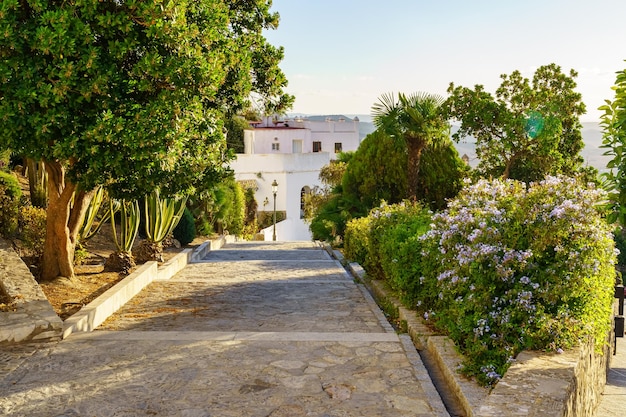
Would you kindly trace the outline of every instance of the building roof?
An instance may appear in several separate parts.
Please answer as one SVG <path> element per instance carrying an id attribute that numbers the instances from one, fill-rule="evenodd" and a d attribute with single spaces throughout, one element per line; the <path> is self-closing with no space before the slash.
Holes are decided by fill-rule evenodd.
<path id="1" fill-rule="evenodd" d="M 346 121 L 351 121 L 355 120 L 351 118 L 344 115 L 318 115 L 316 116 L 307 116 L 306 119 L 310 121 L 320 122 L 329 121 L 338 121 L 342 119 Z M 356 118 L 356 121 L 358 121 L 358 118 Z"/>

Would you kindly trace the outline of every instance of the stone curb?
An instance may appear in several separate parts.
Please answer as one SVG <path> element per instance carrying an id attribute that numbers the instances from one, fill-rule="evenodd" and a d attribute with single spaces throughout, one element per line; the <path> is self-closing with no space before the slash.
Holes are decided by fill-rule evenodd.
<path id="1" fill-rule="evenodd" d="M 464 380 L 455 370 L 461 359 L 457 353 L 451 340 L 444 336 L 437 336 L 444 344 L 430 342 L 434 335 L 415 315 L 412 311 L 402 306 L 398 300 L 388 294 L 381 283 L 377 281 L 367 280 L 365 270 L 357 263 L 347 261 L 339 251 L 332 249 L 328 244 L 322 244 L 323 248 L 333 257 L 339 261 L 355 279 L 362 283 L 367 290 L 378 303 L 392 303 L 398 315 L 399 320 L 417 350 L 428 350 L 434 358 L 438 367 L 444 376 L 445 381 L 459 401 L 468 417 L 473 416 L 473 409 L 479 406 L 488 394 L 488 390 L 478 386 L 472 381 Z M 425 391 L 430 391 L 433 395 L 440 396 L 431 381 L 427 390 L 425 386 Z M 440 348 L 444 350 L 439 352 Z"/>
<path id="2" fill-rule="evenodd" d="M 0 238 L 0 286 L 8 295 L 14 299 L 15 311 L 5 312 L 0 312 L 0 345 L 21 343 L 37 341 L 42 342 L 60 340 L 63 327 L 63 323 L 56 313 L 26 265 L 6 240 Z"/>
<path id="3" fill-rule="evenodd" d="M 610 348 L 605 348 L 604 354 L 598 355 L 591 344 L 559 354 L 539 352 L 521 352 L 505 376 L 492 391 L 482 387 L 461 375 L 456 371 L 462 360 L 462 356 L 457 352 L 453 341 L 445 336 L 437 336 L 416 317 L 415 312 L 407 309 L 385 289 L 383 282 L 365 279 L 365 272 L 360 265 L 348 262 L 341 253 L 324 244 L 323 246 L 330 255 L 336 257 L 354 277 L 362 282 L 379 303 L 392 304 L 400 322 L 410 336 L 418 350 L 426 350 L 431 354 L 443 376 L 448 389 L 455 395 L 468 417 L 486 417 L 539 415 L 547 417 L 586 415 L 592 415 L 598 404 L 604 378 L 599 374 L 606 373 L 610 359 Z M 594 363 L 599 364 L 595 370 L 588 370 Z"/>
<path id="4" fill-rule="evenodd" d="M 365 279 L 365 270 L 357 263 L 347 261 L 340 252 L 333 250 L 327 245 L 323 245 L 327 252 L 338 259 L 354 277 L 362 282 L 378 302 L 391 303 L 398 316 L 398 320 L 409 335 L 418 350 L 427 350 L 435 360 L 436 364 L 443 376 L 447 386 L 452 391 L 463 408 L 467 416 L 471 417 L 489 394 L 488 390 L 479 386 L 474 382 L 464 378 L 456 372 L 456 367 L 461 363 L 462 359 L 456 351 L 454 344 L 450 339 L 444 336 L 437 336 L 415 316 L 415 312 L 403 307 L 399 300 L 389 295 L 382 282 Z"/>
<path id="5" fill-rule="evenodd" d="M 222 237 L 202 243 L 196 250 L 186 249 L 172 258 L 166 263 L 159 267 L 157 262 L 147 262 L 134 272 L 126 277 L 69 318 L 64 322 L 62 338 L 64 339 L 76 332 L 91 332 L 154 280 L 167 280 L 174 276 L 190 263 L 199 261 L 211 250 L 216 250 L 232 239 L 222 236 Z"/>

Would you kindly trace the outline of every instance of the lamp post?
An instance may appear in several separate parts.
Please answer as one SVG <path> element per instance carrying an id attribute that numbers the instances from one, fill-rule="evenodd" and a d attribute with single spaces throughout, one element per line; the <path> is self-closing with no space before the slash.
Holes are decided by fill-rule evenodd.
<path id="1" fill-rule="evenodd" d="M 272 184 L 271 183 L 274 202 L 273 217 L 273 241 L 276 241 L 276 199 L 278 187 L 278 184 L 275 178 Z"/>

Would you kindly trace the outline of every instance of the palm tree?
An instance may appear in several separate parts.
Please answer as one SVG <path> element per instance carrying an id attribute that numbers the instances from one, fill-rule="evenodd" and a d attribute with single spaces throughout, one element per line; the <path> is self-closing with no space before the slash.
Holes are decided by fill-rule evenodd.
<path id="1" fill-rule="evenodd" d="M 449 136 L 449 126 L 446 120 L 440 113 L 440 108 L 444 100 L 441 96 L 425 93 L 417 93 L 406 95 L 399 93 L 397 101 L 393 93 L 388 93 L 381 96 L 378 103 L 373 105 L 372 110 L 375 126 L 391 136 L 405 141 L 408 155 L 407 168 L 407 190 L 409 198 L 416 198 L 421 158 L 423 150 L 429 146 L 437 147 L 446 143 Z"/>

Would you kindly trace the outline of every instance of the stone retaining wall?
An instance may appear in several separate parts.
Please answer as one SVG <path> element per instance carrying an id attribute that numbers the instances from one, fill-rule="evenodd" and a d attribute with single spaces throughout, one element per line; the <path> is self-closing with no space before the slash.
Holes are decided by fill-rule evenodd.
<path id="1" fill-rule="evenodd" d="M 47 341 L 60 340 L 62 335 L 63 323 L 54 310 L 28 268 L 14 250 L 9 242 L 0 239 L 0 285 L 7 294 L 15 300 L 15 311 L 7 312 L 0 312 L 0 345 L 34 341 Z"/>
<path id="2" fill-rule="evenodd" d="M 462 359 L 453 343 L 448 337 L 434 335 L 411 310 L 407 309 L 387 291 L 384 282 L 365 279 L 365 272 L 359 264 L 346 262 L 340 253 L 326 246 L 328 253 L 340 260 L 354 277 L 364 282 L 376 300 L 381 304 L 392 305 L 399 320 L 410 335 L 419 350 L 428 350 L 435 358 L 449 388 L 458 398 L 468 417 L 530 416 L 539 417 L 567 417 L 594 416 L 604 387 L 612 353 L 612 345 L 607 343 L 603 352 L 595 352 L 592 339 L 578 348 L 567 351 L 561 354 L 531 351 L 521 352 L 502 379 L 491 392 L 459 374 L 456 370 Z M 608 340 L 612 340 L 612 333 Z"/>

